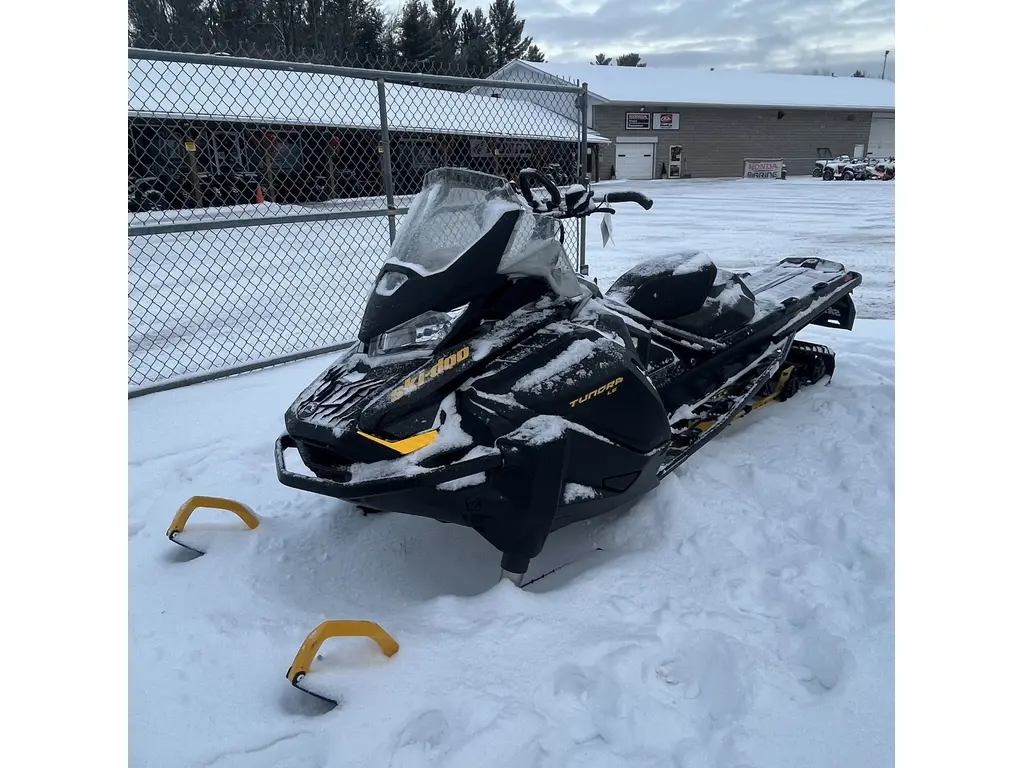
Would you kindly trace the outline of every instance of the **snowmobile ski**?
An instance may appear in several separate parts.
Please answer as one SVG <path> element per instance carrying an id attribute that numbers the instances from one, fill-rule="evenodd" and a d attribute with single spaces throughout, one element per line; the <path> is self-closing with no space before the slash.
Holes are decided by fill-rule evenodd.
<path id="1" fill-rule="evenodd" d="M 167 537 L 174 543 L 202 556 L 206 551 L 196 539 L 183 539 L 182 535 L 185 531 L 185 525 L 194 511 L 201 508 L 219 509 L 230 512 L 240 519 L 250 530 L 257 528 L 260 520 L 248 506 L 232 499 L 217 497 L 196 495 L 186 500 L 179 508 L 175 514 L 169 527 L 166 532 Z"/>
<path id="2" fill-rule="evenodd" d="M 285 676 L 293 686 L 306 693 L 332 705 L 340 703 L 323 692 L 311 688 L 304 682 L 309 674 L 313 661 L 322 645 L 327 639 L 339 637 L 365 637 L 374 641 L 385 656 L 392 657 L 399 651 L 399 643 L 378 624 L 369 621 L 357 620 L 329 620 L 323 622 L 308 634 L 295 656 Z"/>

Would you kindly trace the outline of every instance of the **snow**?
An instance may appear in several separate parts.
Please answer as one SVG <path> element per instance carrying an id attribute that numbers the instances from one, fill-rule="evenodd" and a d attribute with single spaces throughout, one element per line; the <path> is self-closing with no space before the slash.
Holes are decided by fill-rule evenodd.
<path id="1" fill-rule="evenodd" d="M 379 101 L 376 81 L 330 75 L 128 59 L 128 112 L 132 116 L 231 120 L 260 123 L 327 126 L 380 130 Z M 489 97 L 388 82 L 385 87 L 390 130 L 523 139 L 537 138 L 575 141 L 580 135 L 579 123 L 530 102 L 511 98 L 497 100 Z"/>
<path id="2" fill-rule="evenodd" d="M 527 445 L 538 446 L 557 440 L 563 436 L 567 430 L 574 430 L 594 438 L 609 442 L 607 439 L 580 425 L 567 419 L 557 416 L 544 414 L 527 419 L 520 427 L 507 434 L 511 438 L 524 441 Z"/>
<path id="3" fill-rule="evenodd" d="M 587 499 L 596 498 L 599 492 L 593 487 L 570 482 L 565 484 L 563 495 L 563 501 L 566 503 Z"/>
<path id="4" fill-rule="evenodd" d="M 573 342 L 561 353 L 546 364 L 536 369 L 528 375 L 519 380 L 512 388 L 516 391 L 537 391 L 543 388 L 544 384 L 584 360 L 595 351 L 596 343 L 589 339 L 580 339 Z"/>
<path id="5" fill-rule="evenodd" d="M 723 268 L 741 271 L 791 255 L 823 255 L 864 271 L 866 284 L 853 293 L 860 313 L 854 332 L 811 327 L 800 338 L 830 345 L 838 352 L 835 379 L 753 413 L 728 429 L 633 507 L 553 533 L 526 578 L 574 561 L 523 592 L 497 579 L 499 554 L 471 530 L 394 513 L 365 516 L 346 503 L 284 487 L 275 478 L 273 448 L 286 408 L 336 354 L 130 401 L 129 565 L 131 594 L 130 743 L 132 764 L 152 768 L 420 767 L 575 768 L 594 766 L 777 768 L 824 765 L 847 768 L 891 764 L 894 750 L 894 364 L 892 185 L 801 183 L 776 184 L 650 182 L 642 187 L 656 201 L 651 213 L 625 205 L 617 216 L 619 248 L 590 248 L 590 264 L 602 280 L 642 257 L 693 246 L 707 251 Z M 325 643 L 305 682 L 343 700 L 331 712 L 287 684 L 284 674 L 307 632 L 327 618 L 372 619 L 397 639 L 401 650 L 389 659 L 364 639 L 333 639 Z M 207 519 L 226 524 L 224 513 L 192 516 L 208 554 L 193 560 L 163 535 L 181 501 L 195 493 L 231 496 L 251 506 L 261 519 L 256 530 L 198 530 Z M 567 427 L 548 419 L 534 425 L 539 436 Z"/>
<path id="6" fill-rule="evenodd" d="M 834 108 L 887 111 L 895 110 L 894 82 L 874 78 L 830 77 L 793 74 L 782 74 L 651 66 L 641 67 L 593 66 L 584 62 L 560 63 L 555 62 L 537 63 L 519 61 L 504 72 L 495 73 L 495 78 L 538 82 L 537 71 L 569 83 L 586 82 L 591 96 L 598 104 L 602 101 L 655 104 L 808 108 Z"/>
<path id="7" fill-rule="evenodd" d="M 482 472 L 469 475 L 439 484 L 435 487 L 439 490 L 446 491 L 455 491 L 464 488 L 484 484 L 487 480 L 487 474 Z"/>

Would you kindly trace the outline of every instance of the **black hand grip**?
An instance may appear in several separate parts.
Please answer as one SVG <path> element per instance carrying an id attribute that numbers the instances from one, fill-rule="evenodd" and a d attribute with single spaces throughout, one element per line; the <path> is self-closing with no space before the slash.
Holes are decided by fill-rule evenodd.
<path id="1" fill-rule="evenodd" d="M 530 168 L 521 170 L 519 174 L 519 186 L 524 197 L 531 206 L 534 207 L 534 200 L 530 186 L 530 179 L 537 179 L 549 194 L 551 199 L 551 208 L 557 208 L 561 203 L 562 199 L 561 194 L 557 187 L 551 179 L 535 169 Z"/>
<path id="2" fill-rule="evenodd" d="M 653 205 L 653 201 L 647 196 L 635 191 L 625 191 L 621 192 L 612 192 L 607 194 L 604 199 L 609 204 L 629 202 L 634 202 L 640 205 L 646 210 L 650 210 Z"/>

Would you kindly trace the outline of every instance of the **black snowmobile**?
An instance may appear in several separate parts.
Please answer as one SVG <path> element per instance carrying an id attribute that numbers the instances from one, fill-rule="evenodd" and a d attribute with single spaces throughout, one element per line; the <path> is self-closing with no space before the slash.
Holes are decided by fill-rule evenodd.
<path id="1" fill-rule="evenodd" d="M 357 342 L 308 387 L 289 407 L 276 449 L 277 477 L 287 486 L 353 502 L 366 510 L 400 512 L 471 527 L 502 553 L 502 575 L 519 584 L 552 530 L 628 505 L 646 493 L 737 418 L 766 403 L 783 400 L 834 372 L 834 354 L 826 347 L 795 341 L 795 335 L 809 323 L 851 330 L 856 316 L 851 292 L 863 279 L 838 263 L 816 258 L 791 258 L 752 274 L 727 273 L 698 251 L 644 261 L 626 272 L 604 293 L 574 270 L 563 249 L 561 220 L 614 212 L 610 204 L 632 202 L 650 210 L 653 202 L 636 192 L 611 192 L 600 198 L 580 184 L 561 192 L 551 179 L 532 169 L 522 171 L 517 182 L 463 169 L 444 168 L 428 173 L 367 299 Z M 305 468 L 296 467 L 293 447 Z M 543 186 L 547 197 L 530 189 Z"/>

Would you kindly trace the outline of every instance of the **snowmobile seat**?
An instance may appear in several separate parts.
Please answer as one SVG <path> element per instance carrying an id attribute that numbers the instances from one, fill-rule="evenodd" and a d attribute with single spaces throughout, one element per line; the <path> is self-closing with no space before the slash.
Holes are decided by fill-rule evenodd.
<path id="1" fill-rule="evenodd" d="M 719 270 L 705 302 L 698 310 L 682 316 L 665 320 L 666 325 L 706 338 L 715 338 L 736 329 L 749 322 L 754 318 L 756 306 L 754 294 L 739 276 L 724 270 Z"/>
<path id="2" fill-rule="evenodd" d="M 655 321 L 664 321 L 697 312 L 704 306 L 718 271 L 716 265 L 704 254 L 693 250 L 674 255 L 647 260 L 636 265 L 619 277 L 608 290 L 606 296 L 624 303 Z"/>

